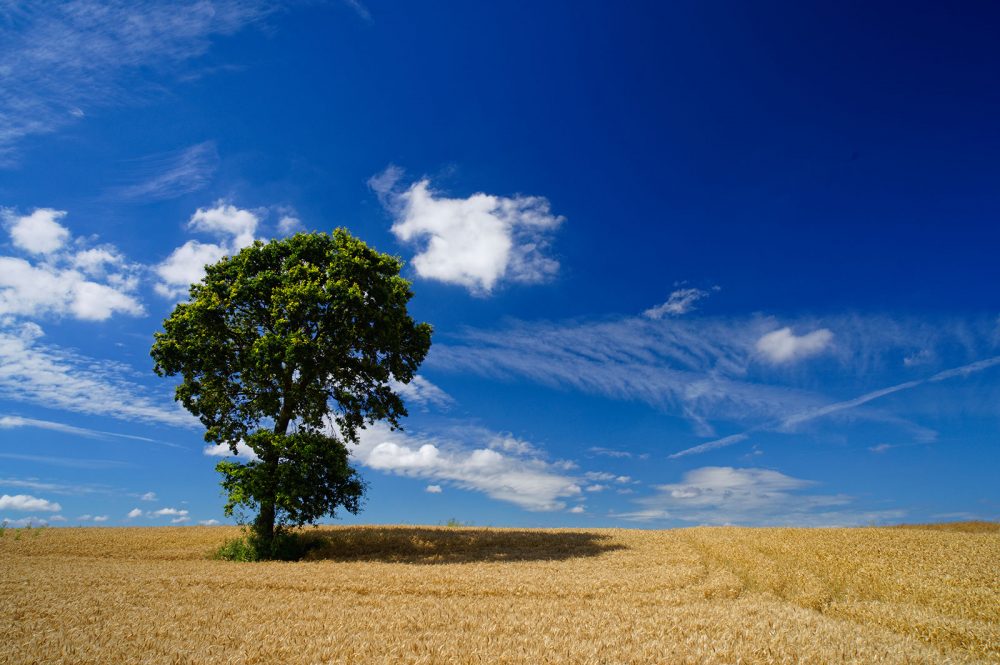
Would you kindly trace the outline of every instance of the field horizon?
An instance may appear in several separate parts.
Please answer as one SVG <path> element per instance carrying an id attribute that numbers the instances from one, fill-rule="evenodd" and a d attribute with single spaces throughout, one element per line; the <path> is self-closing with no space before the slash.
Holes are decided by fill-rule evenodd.
<path id="1" fill-rule="evenodd" d="M 209 556 L 239 527 L 116 527 L 9 530 L 0 537 L 0 621 L 12 628 L 0 662 L 173 662 L 177 663 L 274 662 L 816 662 L 1000 662 L 1000 523 L 961 522 L 940 524 L 845 528 L 696 527 L 666 530 L 614 529 L 552 529 L 387 525 L 315 527 L 309 530 L 320 541 L 302 562 L 239 563 L 213 560 Z"/>

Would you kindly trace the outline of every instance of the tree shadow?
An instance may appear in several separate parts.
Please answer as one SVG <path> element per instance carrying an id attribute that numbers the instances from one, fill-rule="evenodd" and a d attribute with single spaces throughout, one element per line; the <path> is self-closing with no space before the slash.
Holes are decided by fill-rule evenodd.
<path id="1" fill-rule="evenodd" d="M 309 551 L 302 560 L 365 561 L 424 564 L 530 561 L 558 561 L 581 557 L 590 557 L 625 548 L 607 535 L 586 532 L 444 527 L 363 526 L 319 529 L 301 534 L 308 542 Z"/>

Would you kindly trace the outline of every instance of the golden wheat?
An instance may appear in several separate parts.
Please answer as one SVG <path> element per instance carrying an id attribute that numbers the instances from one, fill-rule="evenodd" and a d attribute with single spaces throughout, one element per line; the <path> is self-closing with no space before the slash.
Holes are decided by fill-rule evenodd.
<path id="1" fill-rule="evenodd" d="M 770 529 L 702 528 L 667 531 L 363 527 L 319 528 L 323 545 L 306 562 L 242 564 L 209 560 L 208 554 L 237 530 L 229 528 L 47 529 L 36 535 L 8 532 L 0 538 L 0 663 L 737 663 L 873 663 L 1000 662 L 1000 530 L 990 524 L 964 528 Z"/>

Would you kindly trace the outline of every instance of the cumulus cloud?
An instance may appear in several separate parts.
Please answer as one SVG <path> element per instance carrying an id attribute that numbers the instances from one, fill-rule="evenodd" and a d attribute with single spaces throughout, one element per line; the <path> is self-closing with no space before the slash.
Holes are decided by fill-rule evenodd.
<path id="1" fill-rule="evenodd" d="M 405 384 L 394 380 L 390 382 L 392 389 L 403 398 L 405 402 L 414 404 L 424 410 L 431 406 L 441 409 L 449 409 L 454 403 L 453 398 L 440 388 L 421 375 L 415 375 L 411 381 Z"/>
<path id="2" fill-rule="evenodd" d="M 260 218 L 254 213 L 220 201 L 213 208 L 199 208 L 192 216 L 187 225 L 189 230 L 214 236 L 218 242 L 201 242 L 197 240 L 190 240 L 178 247 L 162 262 L 153 269 L 159 279 L 154 288 L 158 294 L 166 298 L 180 298 L 187 294 L 190 285 L 201 280 L 205 273 L 205 265 L 216 262 L 224 256 L 235 254 L 241 249 L 253 243 Z"/>
<path id="3" fill-rule="evenodd" d="M 709 292 L 701 289 L 693 288 L 684 288 L 673 291 L 665 303 L 646 310 L 643 314 L 648 318 L 656 320 L 669 316 L 680 316 L 693 310 L 697 301 L 710 296 Z"/>
<path id="4" fill-rule="evenodd" d="M 70 233 L 68 229 L 57 221 L 65 217 L 67 212 L 46 208 L 35 209 L 31 214 L 18 217 L 12 215 L 9 219 L 9 231 L 12 242 L 15 246 L 33 254 L 49 254 L 63 247 L 70 237 Z"/>
<path id="5" fill-rule="evenodd" d="M 811 494 L 803 492 L 817 483 L 792 477 L 770 469 L 721 467 L 708 466 L 686 472 L 680 482 L 656 486 L 657 494 L 636 501 L 643 509 L 620 516 L 626 519 L 642 521 L 672 519 L 705 524 L 788 525 L 851 525 L 899 518 L 904 514 L 899 510 L 877 511 L 860 511 L 847 507 L 854 501 L 850 496 Z"/>
<path id="6" fill-rule="evenodd" d="M 353 461 L 368 468 L 390 474 L 439 481 L 428 485 L 426 492 L 436 493 L 442 490 L 442 481 L 459 488 L 482 492 L 495 499 L 509 502 L 531 511 L 559 510 L 565 507 L 562 499 L 582 494 L 580 481 L 566 472 L 577 466 L 569 461 L 545 461 L 543 452 L 531 444 L 506 433 L 498 433 L 474 426 L 447 428 L 441 435 L 429 436 L 393 431 L 385 423 L 378 422 L 359 432 L 359 442 L 350 453 Z M 227 445 L 208 445 L 203 448 L 203 454 L 216 457 L 235 457 Z M 252 449 L 241 441 L 237 446 L 237 457 L 246 460 L 258 459 Z M 628 476 L 618 476 L 619 482 L 629 482 Z M 337 435 L 334 427 L 330 432 Z"/>
<path id="7" fill-rule="evenodd" d="M 143 494 L 140 498 L 143 501 L 156 501 L 157 497 L 155 493 L 150 491 Z"/>
<path id="8" fill-rule="evenodd" d="M 142 516 L 143 512 L 140 508 L 135 508 L 130 511 L 126 514 L 127 519 L 133 519 Z"/>
<path id="9" fill-rule="evenodd" d="M 580 495 L 582 491 L 577 480 L 562 473 L 560 469 L 536 456 L 525 456 L 512 452 L 501 452 L 491 448 L 483 441 L 473 442 L 412 435 L 390 430 L 387 426 L 378 423 L 362 431 L 360 444 L 351 452 L 354 458 L 368 468 L 391 474 L 446 482 L 460 488 L 482 492 L 494 499 L 509 502 L 531 511 L 562 510 L 565 506 L 563 499 Z"/>
<path id="10" fill-rule="evenodd" d="M 61 508 L 60 504 L 29 495 L 9 495 L 5 494 L 0 497 L 0 510 L 38 511 L 49 512 L 59 512 Z"/>
<path id="11" fill-rule="evenodd" d="M 213 519 L 209 519 L 205 520 L 200 520 L 197 524 L 204 526 L 214 526 L 220 524 L 219 520 Z"/>
<path id="12" fill-rule="evenodd" d="M 500 282 L 537 283 L 546 281 L 555 275 L 559 267 L 558 261 L 547 255 L 552 234 L 564 220 L 562 216 L 552 215 L 547 198 L 534 196 L 504 197 L 480 193 L 464 198 L 448 198 L 432 190 L 428 179 L 419 180 L 403 190 L 396 188 L 402 173 L 397 167 L 389 167 L 386 171 L 370 180 L 369 184 L 394 216 L 393 234 L 402 242 L 414 245 L 419 249 L 411 261 L 416 273 L 422 278 L 460 285 L 479 295 L 488 295 Z"/>
<path id="13" fill-rule="evenodd" d="M 756 344 L 757 351 L 769 362 L 779 364 L 795 361 L 819 354 L 828 348 L 834 336 L 830 330 L 823 328 L 798 336 L 793 333 L 790 327 L 785 327 L 762 335 Z"/>
<path id="14" fill-rule="evenodd" d="M 580 514 L 585 513 L 585 509 L 584 506 L 582 506 L 578 505 L 571 508 L 570 508 L 568 512 L 575 514 Z"/>
<path id="15" fill-rule="evenodd" d="M 427 486 L 425 490 L 427 493 L 438 494 L 442 493 L 442 488 L 440 485 L 432 484 Z"/>
<path id="16" fill-rule="evenodd" d="M 69 247 L 71 235 L 68 229 L 55 220 L 64 218 L 67 212 L 48 209 L 38 209 L 28 215 L 18 215 L 9 209 L 0 212 L 6 223 L 13 246 L 28 253 L 30 257 L 0 256 L 0 314 L 34 317 L 46 315 L 66 316 L 82 320 L 103 321 L 118 313 L 139 316 L 145 311 L 134 293 L 138 285 L 139 265 L 127 263 L 114 247 L 84 248 L 82 240 Z"/>
<path id="17" fill-rule="evenodd" d="M 212 457 L 235 457 L 247 460 L 257 460 L 258 458 L 252 448 L 243 441 L 239 441 L 236 446 L 236 452 L 235 456 L 228 445 L 212 444 L 204 446 L 203 451 L 204 455 Z"/>
<path id="18" fill-rule="evenodd" d="M 172 516 L 173 517 L 184 517 L 188 516 L 189 512 L 188 510 L 172 508 L 164 508 L 148 513 L 149 516 L 154 517 Z"/>

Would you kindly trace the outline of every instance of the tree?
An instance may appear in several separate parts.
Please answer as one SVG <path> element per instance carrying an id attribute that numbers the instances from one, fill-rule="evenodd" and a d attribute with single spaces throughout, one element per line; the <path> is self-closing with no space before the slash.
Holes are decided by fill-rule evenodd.
<path id="1" fill-rule="evenodd" d="M 399 275 L 403 263 L 398 258 L 377 252 L 341 228 L 331 234 L 304 233 L 266 243 L 258 242 L 206 268 L 205 278 L 190 287 L 190 301 L 178 304 L 155 337 L 151 352 L 158 376 L 181 376 L 174 397 L 206 426 L 205 441 L 228 446 L 235 454 L 241 441 L 250 447 L 259 459 L 246 462 L 224 461 L 215 468 L 223 474 L 222 486 L 228 493 L 227 516 L 238 506 L 259 511 L 250 528 L 263 557 L 271 554 L 277 527 L 310 523 L 340 507 L 356 514 L 366 486 L 348 462 L 346 443 L 357 443 L 359 428 L 383 419 L 395 430 L 407 411 L 392 382 L 409 383 L 430 347 L 431 327 L 409 317 L 410 283 Z"/>

